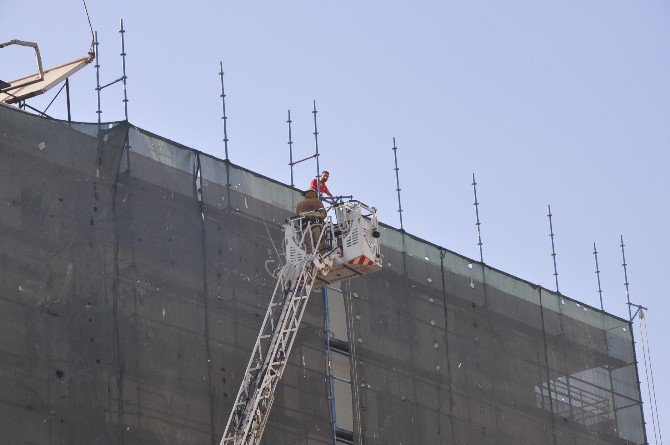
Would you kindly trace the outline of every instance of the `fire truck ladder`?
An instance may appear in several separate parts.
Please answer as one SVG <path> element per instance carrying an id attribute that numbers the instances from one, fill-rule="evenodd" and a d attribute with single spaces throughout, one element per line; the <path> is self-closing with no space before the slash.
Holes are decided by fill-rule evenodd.
<path id="1" fill-rule="evenodd" d="M 284 226 L 284 247 L 286 264 L 281 268 L 274 291 L 227 423 L 220 445 L 259 445 L 272 407 L 276 387 L 282 377 L 310 295 L 314 287 L 321 287 L 355 276 L 366 275 L 380 271 L 382 267 L 376 209 L 352 200 L 334 205 L 333 209 L 337 220 L 336 225 L 329 216 L 321 224 L 323 213 L 305 213 L 289 219 Z"/>
<path id="2" fill-rule="evenodd" d="M 310 253 L 303 258 L 287 258 L 287 262 L 281 270 L 267 311 L 263 323 L 230 415 L 220 445 L 256 445 L 260 442 L 274 399 L 274 391 L 283 374 L 312 289 L 319 273 L 326 274 L 332 262 L 331 254 L 339 248 L 331 246 L 323 251 Z M 299 217 L 293 224 L 298 226 L 301 233 L 300 245 L 319 246 L 325 241 L 324 234 L 332 231 L 332 223 L 329 217 L 325 222 L 318 239 L 314 239 L 313 223 Z M 307 249 L 314 251 L 319 249 Z"/>

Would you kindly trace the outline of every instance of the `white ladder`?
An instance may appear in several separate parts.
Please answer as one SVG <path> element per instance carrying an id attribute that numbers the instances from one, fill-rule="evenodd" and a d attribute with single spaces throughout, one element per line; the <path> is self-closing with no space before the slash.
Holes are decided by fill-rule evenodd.
<path id="1" fill-rule="evenodd" d="M 313 252 L 305 257 L 292 263 L 288 260 L 281 270 L 266 314 L 224 432 L 220 445 L 254 445 L 259 444 L 272 407 L 276 385 L 281 379 L 284 371 L 313 286 L 318 273 L 327 271 L 329 261 L 324 262 L 329 256 L 327 252 L 321 254 Z M 312 223 L 307 222 L 303 229 L 300 244 L 304 246 L 305 238 L 311 239 L 311 246 L 319 246 L 328 225 L 333 224 L 327 219 L 318 240 L 312 240 Z"/>

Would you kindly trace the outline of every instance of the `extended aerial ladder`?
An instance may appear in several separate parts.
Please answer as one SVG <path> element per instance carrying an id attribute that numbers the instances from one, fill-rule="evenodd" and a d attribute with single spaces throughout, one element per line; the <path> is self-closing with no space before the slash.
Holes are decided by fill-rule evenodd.
<path id="1" fill-rule="evenodd" d="M 337 223 L 329 216 L 323 221 L 314 214 L 304 214 L 288 219 L 284 227 L 284 249 L 286 262 L 278 274 L 277 282 L 230 415 L 220 445 L 255 445 L 259 444 L 272 407 L 276 387 L 282 377 L 310 295 L 314 290 L 350 277 L 369 274 L 381 270 L 382 264 L 378 241 L 379 235 L 376 210 L 357 201 L 349 201 L 332 206 Z"/>

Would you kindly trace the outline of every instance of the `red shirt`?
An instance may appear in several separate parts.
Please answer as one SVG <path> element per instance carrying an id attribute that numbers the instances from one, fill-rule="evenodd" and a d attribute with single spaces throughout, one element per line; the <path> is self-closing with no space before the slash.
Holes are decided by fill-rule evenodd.
<path id="1" fill-rule="evenodd" d="M 331 197 L 332 199 L 332 195 L 325 184 L 319 181 L 321 195 L 327 195 Z M 310 184 L 310 189 L 311 189 L 318 192 L 317 187 L 317 178 L 313 178 Z"/>

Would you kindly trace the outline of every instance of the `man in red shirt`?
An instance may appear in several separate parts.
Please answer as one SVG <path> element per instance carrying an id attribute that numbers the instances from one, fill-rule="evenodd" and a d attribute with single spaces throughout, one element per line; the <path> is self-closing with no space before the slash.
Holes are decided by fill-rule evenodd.
<path id="1" fill-rule="evenodd" d="M 312 179 L 310 185 L 310 189 L 318 192 L 320 189 L 320 196 L 322 200 L 329 200 L 330 202 L 334 202 L 334 199 L 327 186 L 326 187 L 326 183 L 329 177 L 329 171 L 323 171 L 319 179 L 319 187 L 317 190 L 317 178 Z M 323 198 L 326 194 L 329 198 Z"/>

